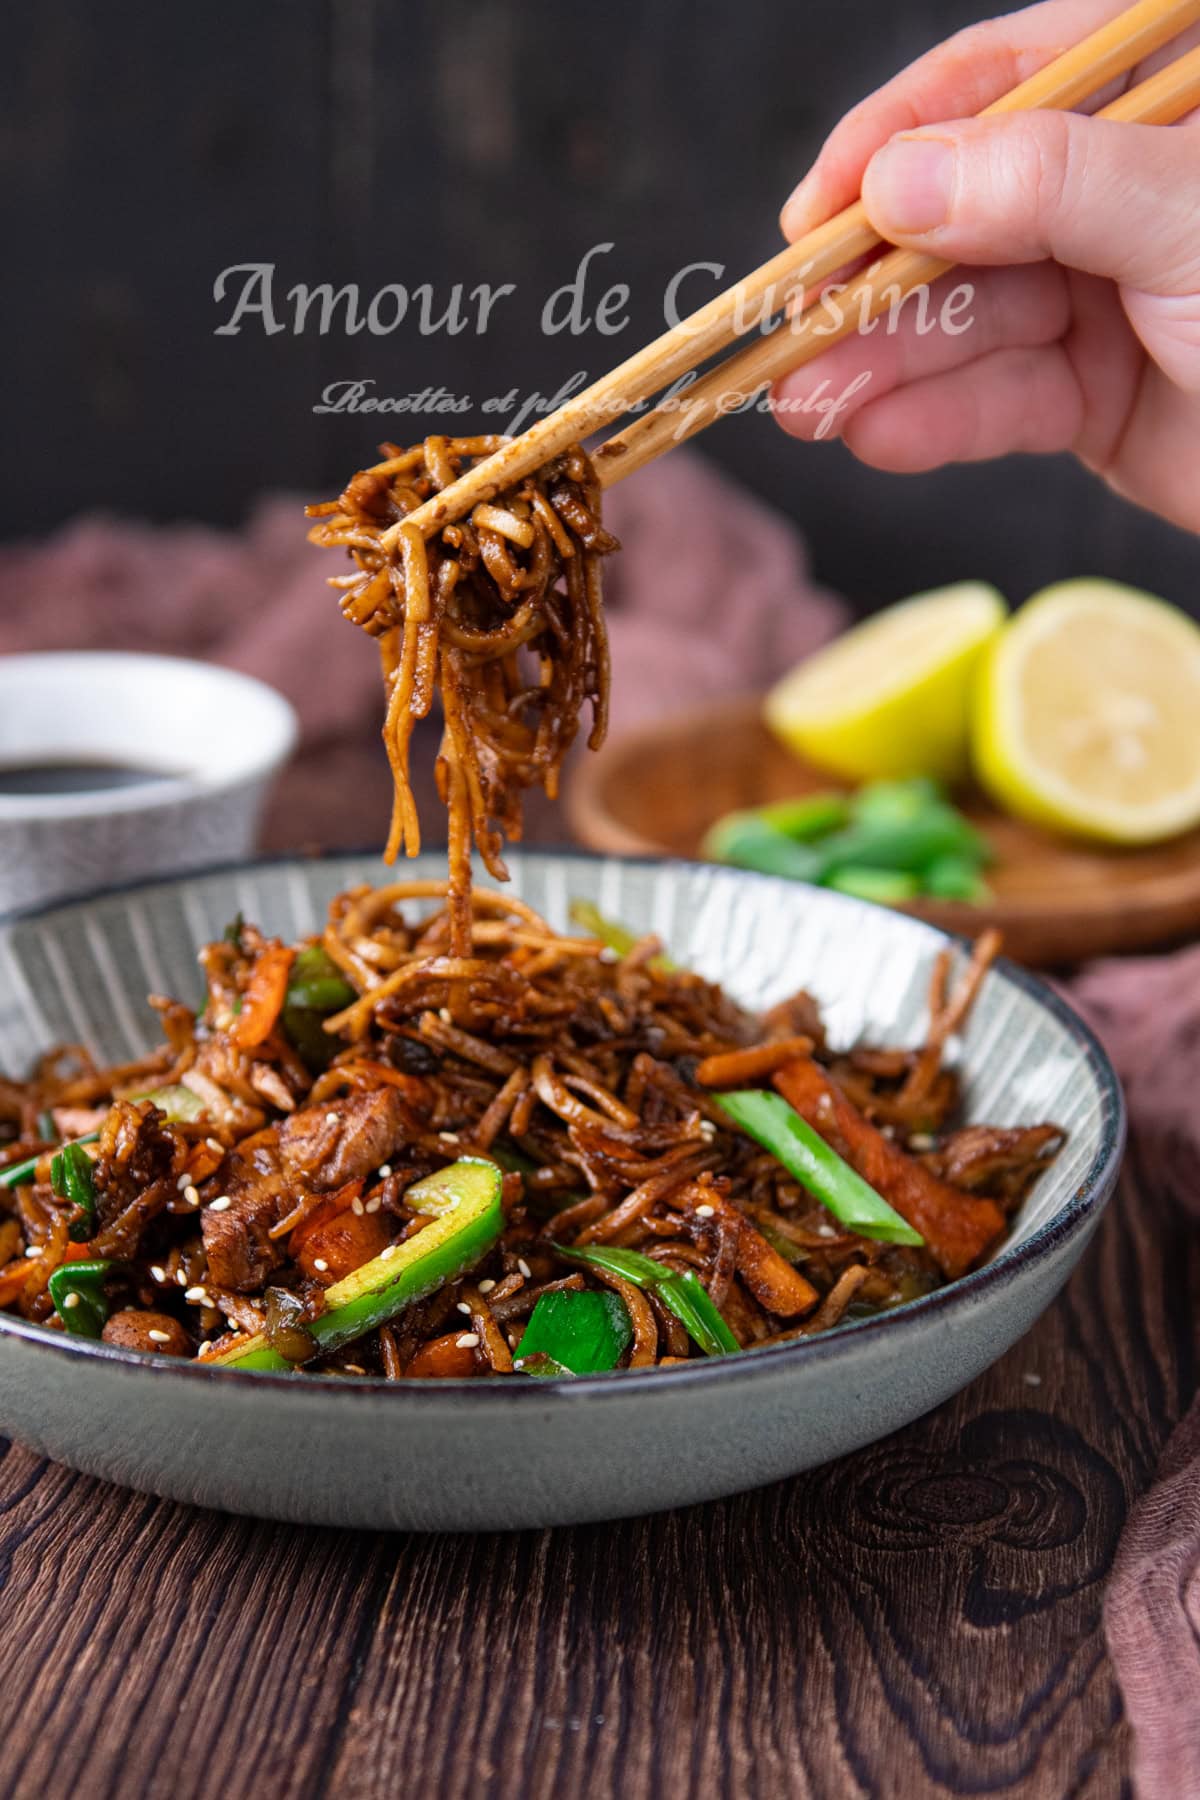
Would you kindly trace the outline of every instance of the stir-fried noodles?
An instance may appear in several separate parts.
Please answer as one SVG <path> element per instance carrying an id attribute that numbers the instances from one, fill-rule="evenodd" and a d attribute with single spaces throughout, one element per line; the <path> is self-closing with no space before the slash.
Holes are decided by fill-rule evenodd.
<path id="1" fill-rule="evenodd" d="M 395 1377 L 584 1373 L 588 1368 L 660 1366 L 815 1333 L 927 1292 L 986 1256 L 1061 1139 L 1057 1129 L 958 1126 L 958 1080 L 942 1058 L 996 947 L 986 940 L 956 988 L 938 959 L 927 1040 L 916 1049 L 829 1046 L 814 1002 L 801 992 L 756 1018 L 699 976 L 671 967 L 653 937 L 609 947 L 620 935 L 589 913 L 578 936 L 559 935 L 517 898 L 476 889 L 469 903 L 470 955 L 456 954 L 447 883 L 412 882 L 340 896 L 319 939 L 289 947 L 239 920 L 201 955 L 208 988 L 202 1011 L 156 998 L 165 1042 L 138 1064 L 99 1070 L 80 1047 L 45 1056 L 28 1082 L 0 1086 L 9 1213 L 0 1226 L 0 1301 L 28 1318 L 136 1348 L 242 1366 Z M 836 1179 L 823 1204 L 732 1115 L 753 1094 L 793 1108 L 833 1148 Z M 860 1199 L 850 1177 L 878 1204 L 847 1224 Z M 67 1157 L 60 1140 L 86 1144 Z"/>
<path id="2" fill-rule="evenodd" d="M 436 691 L 441 696 L 445 725 L 436 775 L 448 813 L 452 940 L 458 956 L 468 952 L 471 839 L 493 879 L 506 880 L 501 843 L 521 837 L 521 791 L 537 784 L 554 797 L 561 765 L 577 734 L 582 709 L 591 702 L 591 747 L 601 743 L 607 723 L 609 660 L 601 600 L 600 558 L 618 546 L 600 523 L 600 487 L 586 453 L 577 445 L 490 505 L 477 506 L 469 519 L 445 527 L 430 543 L 402 523 L 406 515 L 506 441 L 495 437 L 449 438 L 438 436 L 406 450 L 391 444 L 380 446 L 385 460 L 356 474 L 336 501 L 309 508 L 312 542 L 346 550 L 356 572 L 332 578 L 344 616 L 378 640 L 387 702 L 384 735 L 396 793 L 385 860 L 420 849 L 419 825 L 409 778 L 409 745 L 414 724 L 429 714 Z"/>

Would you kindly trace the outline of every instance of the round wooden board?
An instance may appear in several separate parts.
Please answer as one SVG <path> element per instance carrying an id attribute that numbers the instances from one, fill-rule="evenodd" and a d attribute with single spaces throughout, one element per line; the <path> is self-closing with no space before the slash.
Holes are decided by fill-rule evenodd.
<path id="1" fill-rule="evenodd" d="M 985 832 L 998 858 L 988 877 L 994 899 L 985 906 L 923 900 L 906 909 L 947 929 L 970 935 L 993 923 L 1003 931 L 1006 953 L 1029 965 L 1054 966 L 1106 954 L 1152 948 L 1200 931 L 1200 830 L 1161 846 L 1129 851 L 1107 850 L 1051 837 L 996 811 L 980 796 L 964 799 L 963 810 Z M 577 763 L 567 789 L 566 807 L 573 830 L 588 847 L 607 852 L 697 856 L 705 829 L 725 812 L 836 785 L 829 777 L 799 763 L 776 742 L 761 723 L 759 699 L 748 696 L 668 718 L 619 737 Z"/>

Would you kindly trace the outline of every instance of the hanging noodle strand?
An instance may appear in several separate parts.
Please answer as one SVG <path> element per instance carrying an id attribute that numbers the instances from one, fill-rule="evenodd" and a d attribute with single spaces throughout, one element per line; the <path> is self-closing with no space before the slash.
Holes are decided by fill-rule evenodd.
<path id="1" fill-rule="evenodd" d="M 310 507 L 312 543 L 345 550 L 356 573 L 332 579 L 343 615 L 378 641 L 386 701 L 384 738 L 394 783 L 393 811 L 385 854 L 387 862 L 420 849 L 420 829 L 410 778 L 410 742 L 415 723 L 428 715 L 439 692 L 445 722 L 436 771 L 439 794 L 448 811 L 450 952 L 460 958 L 470 955 L 472 846 L 494 879 L 508 879 L 501 846 L 522 836 L 522 791 L 538 785 L 552 798 L 586 705 L 591 709 L 590 747 L 598 748 L 607 727 L 610 668 L 601 597 L 600 562 L 618 544 L 600 522 L 600 486 L 585 451 L 573 447 L 500 497 L 426 543 L 415 528 L 400 528 L 394 550 L 384 535 L 423 502 L 501 446 L 500 437 L 449 438 L 438 435 L 406 450 L 385 443 L 381 462 L 356 474 L 336 501 Z"/>

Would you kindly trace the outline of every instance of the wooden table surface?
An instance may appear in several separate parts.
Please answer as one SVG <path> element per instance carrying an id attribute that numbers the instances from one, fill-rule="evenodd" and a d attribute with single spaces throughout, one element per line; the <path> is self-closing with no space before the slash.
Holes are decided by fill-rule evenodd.
<path id="1" fill-rule="evenodd" d="M 905 1431 L 831 1466 L 725 1502 L 608 1526 L 496 1536 L 431 1537 L 308 1530 L 212 1514 L 112 1488 L 5 1445 L 0 1472 L 0 1795 L 36 1799 L 293 1800 L 425 1800 L 732 1797 L 986 1795 L 1098 1800 L 1128 1792 L 1130 1740 L 1100 1624 L 1103 1589 L 1124 1519 L 1191 1394 L 1200 1255 L 1190 1236 L 1140 1189 L 1135 1139 L 1121 1188 L 1075 1278 L 1029 1337 L 966 1391 Z"/>

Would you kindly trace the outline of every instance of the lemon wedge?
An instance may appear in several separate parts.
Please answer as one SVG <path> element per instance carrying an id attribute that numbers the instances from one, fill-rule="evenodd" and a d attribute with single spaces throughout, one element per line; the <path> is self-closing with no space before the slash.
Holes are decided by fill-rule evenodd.
<path id="1" fill-rule="evenodd" d="M 1200 824 L 1200 627 L 1175 606 L 1131 588 L 1098 578 L 1066 581 L 1042 590 L 1025 605 L 991 649 L 980 671 L 973 728 L 973 753 L 979 777 L 995 799 L 1009 811 L 1040 824 L 1117 844 L 1152 843 Z"/>
<path id="2" fill-rule="evenodd" d="M 981 655 L 1007 618 L 1004 600 L 995 588 L 980 582 L 964 582 L 904 600 L 858 625 L 790 671 L 768 694 L 763 712 L 768 726 L 796 754 L 844 777 L 859 780 L 929 775 L 952 781 L 966 773 L 968 761 L 968 711 L 973 678 Z"/>

